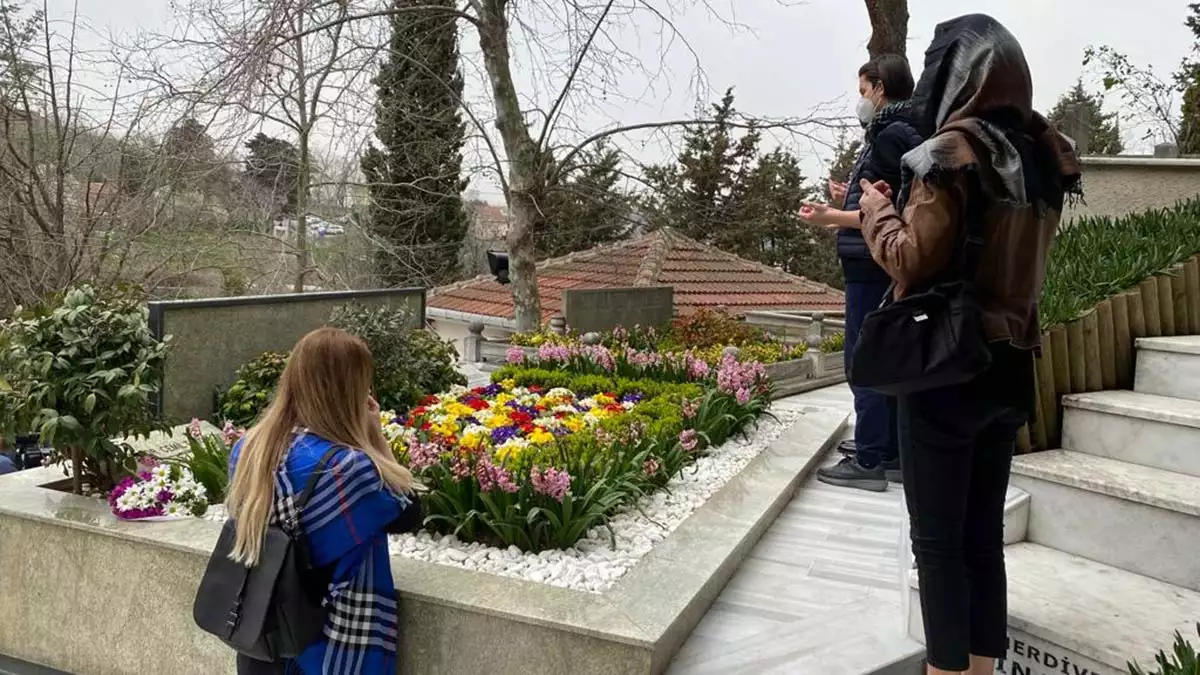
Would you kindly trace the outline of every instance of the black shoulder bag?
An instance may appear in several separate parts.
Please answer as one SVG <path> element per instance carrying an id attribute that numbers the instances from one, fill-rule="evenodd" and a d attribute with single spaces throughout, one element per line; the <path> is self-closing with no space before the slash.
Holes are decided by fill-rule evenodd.
<path id="1" fill-rule="evenodd" d="M 304 489 L 295 499 L 296 534 L 294 538 L 278 525 L 269 525 L 257 564 L 250 568 L 229 558 L 235 542 L 236 527 L 233 519 L 226 521 L 198 589 L 193 608 L 194 620 L 201 629 L 217 637 L 239 653 L 260 661 L 275 662 L 297 656 L 321 635 L 326 619 L 326 611 L 322 606 L 325 589 L 315 578 L 298 520 L 327 465 L 339 448 L 335 447 L 326 452 L 312 473 Z"/>
<path id="2" fill-rule="evenodd" d="M 966 221 L 959 238 L 956 254 L 944 279 L 925 291 L 895 301 L 890 288 L 881 307 L 866 316 L 850 363 L 849 378 L 851 384 L 892 396 L 905 395 L 969 382 L 989 368 L 992 358 L 982 323 L 982 313 L 974 281 L 985 240 L 982 214 L 977 192 L 967 199 Z"/>

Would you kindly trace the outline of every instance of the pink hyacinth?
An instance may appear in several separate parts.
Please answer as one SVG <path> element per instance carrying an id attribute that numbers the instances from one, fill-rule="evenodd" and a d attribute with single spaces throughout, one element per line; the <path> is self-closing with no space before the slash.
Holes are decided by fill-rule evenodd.
<path id="1" fill-rule="evenodd" d="M 244 429 L 240 429 L 235 427 L 232 422 L 226 421 L 221 431 L 223 440 L 226 446 L 232 446 L 239 440 L 240 440 L 244 433 Z"/>
<path id="2" fill-rule="evenodd" d="M 494 465 L 488 457 L 484 456 L 476 462 L 474 473 L 482 492 L 489 492 L 497 488 L 506 493 L 516 493 L 520 487 L 515 484 L 509 471 L 501 467 Z"/>
<path id="3" fill-rule="evenodd" d="M 731 354 L 726 354 L 722 359 L 717 375 L 717 385 L 719 390 L 725 393 L 737 395 L 740 390 L 744 390 L 748 392 L 761 391 L 766 382 L 765 368 L 758 362 L 741 363 Z"/>
<path id="4" fill-rule="evenodd" d="M 699 437 L 697 431 L 693 429 L 686 429 L 679 434 L 679 441 L 684 450 L 688 452 L 694 451 L 699 446 Z"/>
<path id="5" fill-rule="evenodd" d="M 738 389 L 735 395 L 736 400 L 739 405 L 746 405 L 750 402 L 751 398 L 751 394 L 749 390 L 742 388 L 743 389 Z"/>
<path id="6" fill-rule="evenodd" d="M 417 471 L 423 470 L 440 462 L 440 448 L 436 444 L 430 443 L 414 443 L 408 450 L 408 457 L 410 468 Z"/>
<path id="7" fill-rule="evenodd" d="M 648 477 L 652 477 L 658 474 L 661 469 L 661 465 L 656 458 L 648 458 L 643 465 L 643 472 Z"/>
<path id="8" fill-rule="evenodd" d="M 689 353 L 685 358 L 689 378 L 695 380 L 700 380 L 709 377 L 711 370 L 710 365 L 702 359 L 697 358 Z"/>
<path id="9" fill-rule="evenodd" d="M 582 351 L 582 355 L 594 364 L 609 372 L 614 371 L 616 367 L 615 360 L 611 351 L 607 348 L 603 346 L 585 346 Z"/>
<path id="10" fill-rule="evenodd" d="M 683 403 L 682 410 L 682 414 L 685 419 L 691 419 L 695 418 L 699 411 L 700 404 L 700 400 L 688 400 Z"/>
<path id="11" fill-rule="evenodd" d="M 472 468 L 467 460 L 463 456 L 455 459 L 451 467 L 452 476 L 455 482 L 458 482 L 466 478 L 472 474 Z"/>
<path id="12" fill-rule="evenodd" d="M 570 475 L 566 472 L 553 467 L 542 470 L 535 466 L 531 471 L 531 479 L 535 492 L 546 495 L 561 503 L 570 487 L 571 481 Z"/>
<path id="13" fill-rule="evenodd" d="M 566 363 L 570 361 L 573 355 L 572 350 L 566 346 L 550 344 L 545 344 L 538 348 L 537 356 L 539 361 L 546 361 L 560 363 Z"/>
<path id="14" fill-rule="evenodd" d="M 195 440 L 201 440 L 202 436 L 202 430 L 201 421 L 197 418 L 193 418 L 190 424 L 189 424 L 187 433 Z"/>
<path id="15" fill-rule="evenodd" d="M 518 365 L 523 363 L 525 360 L 525 352 L 520 346 L 513 346 L 508 348 L 506 355 L 506 362 L 510 364 Z"/>

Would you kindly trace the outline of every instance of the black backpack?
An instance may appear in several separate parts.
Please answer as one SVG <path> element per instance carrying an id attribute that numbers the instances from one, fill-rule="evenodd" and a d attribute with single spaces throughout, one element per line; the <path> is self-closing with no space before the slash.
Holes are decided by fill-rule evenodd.
<path id="1" fill-rule="evenodd" d="M 306 545 L 299 527 L 299 518 L 325 468 L 339 448 L 335 447 L 326 452 L 312 473 L 304 489 L 293 501 L 297 518 L 297 537 L 293 538 L 277 525 L 268 526 L 258 562 L 250 568 L 229 558 L 235 542 L 236 526 L 232 519 L 226 521 L 198 589 L 193 608 L 193 619 L 201 629 L 215 636 L 241 654 L 260 661 L 273 662 L 295 657 L 321 636 L 327 613 L 322 604 L 326 585 L 312 569 Z"/>

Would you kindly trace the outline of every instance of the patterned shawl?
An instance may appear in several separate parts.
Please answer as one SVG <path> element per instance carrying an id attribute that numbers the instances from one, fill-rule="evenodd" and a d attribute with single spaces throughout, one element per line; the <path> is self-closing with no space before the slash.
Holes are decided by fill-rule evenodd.
<path id="1" fill-rule="evenodd" d="M 394 672 L 397 646 L 397 603 L 388 553 L 386 527 L 400 515 L 409 499 L 391 492 L 366 454 L 346 449 L 336 453 L 327 466 L 327 473 L 319 478 L 303 513 L 297 514 L 294 503 L 321 458 L 334 444 L 307 431 L 298 432 L 276 476 L 276 491 L 270 520 L 295 537 L 297 520 L 307 539 L 313 566 L 332 570 L 331 582 L 323 602 L 329 613 L 322 638 L 287 665 L 287 672 L 308 675 L 359 675 Z M 235 466 L 241 443 L 232 451 L 231 466 Z"/>
<path id="2" fill-rule="evenodd" d="M 991 199 L 1023 205 L 1034 203 L 1061 210 L 1064 199 L 1081 198 L 1080 166 L 1071 142 L 1059 133 L 1032 107 L 1032 78 L 1019 41 L 1002 25 L 987 15 L 975 14 L 961 17 L 939 25 L 925 58 L 925 67 L 912 98 L 919 132 L 930 140 L 907 154 L 903 161 L 904 178 L 899 201 L 901 206 L 907 202 L 912 180 L 934 181 L 963 171 L 980 178 L 979 163 L 991 165 L 993 179 L 981 181 L 981 186 Z M 949 131 L 961 132 L 970 142 L 965 145 Z"/>

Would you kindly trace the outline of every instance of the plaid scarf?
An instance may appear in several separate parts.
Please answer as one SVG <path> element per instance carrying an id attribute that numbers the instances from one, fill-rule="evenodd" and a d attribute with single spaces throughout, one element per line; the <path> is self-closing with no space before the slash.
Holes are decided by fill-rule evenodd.
<path id="1" fill-rule="evenodd" d="M 287 672 L 305 675 L 356 675 L 394 672 L 397 646 L 397 603 L 388 553 L 386 527 L 399 516 L 409 499 L 391 492 L 366 454 L 346 449 L 334 454 L 302 513 L 298 513 L 294 503 L 319 461 L 334 444 L 305 430 L 299 430 L 276 476 L 276 491 L 270 519 L 291 535 L 298 535 L 297 524 L 306 538 L 313 566 L 333 571 L 324 602 L 328 612 L 323 638 L 287 664 Z"/>

